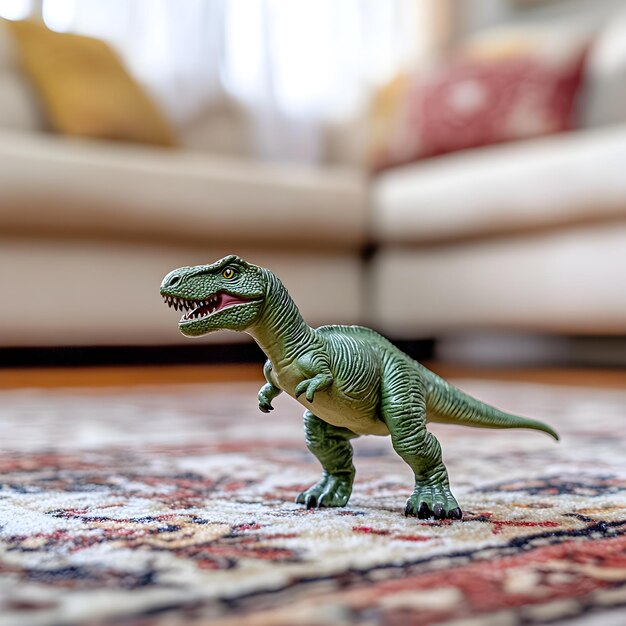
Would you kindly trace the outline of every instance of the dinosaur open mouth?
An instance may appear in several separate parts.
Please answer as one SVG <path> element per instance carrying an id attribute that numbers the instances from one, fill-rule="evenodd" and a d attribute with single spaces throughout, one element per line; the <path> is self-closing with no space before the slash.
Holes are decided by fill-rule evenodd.
<path id="1" fill-rule="evenodd" d="M 205 318 L 217 312 L 237 305 L 251 303 L 253 300 L 234 295 L 224 292 L 219 292 L 204 300 L 199 300 L 179 298 L 171 296 L 163 296 L 163 300 L 171 309 L 186 311 L 180 321 L 185 322 Z"/>

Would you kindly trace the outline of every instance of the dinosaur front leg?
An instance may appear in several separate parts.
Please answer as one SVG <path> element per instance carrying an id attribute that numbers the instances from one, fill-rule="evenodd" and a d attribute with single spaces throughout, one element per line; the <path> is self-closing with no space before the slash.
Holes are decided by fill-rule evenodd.
<path id="1" fill-rule="evenodd" d="M 304 377 L 295 388 L 295 399 L 299 398 L 304 393 L 308 402 L 313 402 L 317 392 L 327 389 L 333 384 L 333 375 L 330 369 L 328 356 L 324 351 L 316 350 L 307 352 L 298 358 L 298 366 Z"/>
<path id="2" fill-rule="evenodd" d="M 271 403 L 273 399 L 279 395 L 283 391 L 270 383 L 266 383 L 259 391 L 258 396 L 259 409 L 264 413 L 268 413 L 274 409 Z"/>
<path id="3" fill-rule="evenodd" d="M 426 410 L 424 392 L 421 384 L 415 378 L 415 373 L 402 366 L 396 366 L 385 373 L 385 378 L 383 382 L 382 407 L 383 418 L 390 432 L 394 449 L 412 469 L 415 477 L 414 489 L 405 506 L 405 515 L 416 516 L 421 519 L 433 517 L 437 519 L 461 519 L 462 512 L 450 489 L 447 470 L 442 461 L 440 444 L 434 436 L 426 430 Z"/>
<path id="4" fill-rule="evenodd" d="M 304 414 L 305 436 L 308 449 L 317 457 L 323 468 L 322 478 L 314 485 L 300 494 L 296 499 L 296 503 L 305 504 L 307 509 L 315 507 L 334 507 L 345 506 L 350 498 L 355 471 L 352 461 L 353 451 L 349 440 L 359 436 L 348 429 L 334 426 L 325 422 L 307 410 Z"/>
<path id="5" fill-rule="evenodd" d="M 263 413 L 268 413 L 273 409 L 272 400 L 279 395 L 282 391 L 278 386 L 273 375 L 272 365 L 270 360 L 268 359 L 264 365 L 263 371 L 267 382 L 259 391 L 258 396 L 259 408 Z"/>

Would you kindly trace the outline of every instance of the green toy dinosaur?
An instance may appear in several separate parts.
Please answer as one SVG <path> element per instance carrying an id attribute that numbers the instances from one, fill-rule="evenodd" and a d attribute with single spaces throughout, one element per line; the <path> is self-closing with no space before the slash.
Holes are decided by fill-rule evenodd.
<path id="1" fill-rule="evenodd" d="M 272 400 L 283 391 L 295 398 L 305 407 L 304 420 L 307 447 L 321 463 L 324 471 L 321 480 L 300 494 L 295 500 L 308 508 L 345 506 L 350 498 L 355 473 L 350 440 L 361 435 L 391 435 L 394 450 L 414 471 L 415 485 L 403 513 L 421 518 L 461 519 L 462 512 L 450 489 L 447 471 L 442 461 L 440 443 L 426 428 L 428 421 L 489 428 L 527 428 L 544 431 L 558 440 L 557 432 L 541 422 L 504 413 L 463 393 L 406 355 L 375 331 L 357 326 L 325 326 L 315 329 L 306 324 L 284 286 L 272 272 L 231 255 L 212 264 L 176 269 L 164 277 L 160 292 L 169 307 L 184 311 L 178 327 L 184 335 L 193 337 L 224 329 L 249 333 L 268 357 L 263 370 L 267 382 L 258 393 L 259 409 L 266 413 L 272 410 Z"/>

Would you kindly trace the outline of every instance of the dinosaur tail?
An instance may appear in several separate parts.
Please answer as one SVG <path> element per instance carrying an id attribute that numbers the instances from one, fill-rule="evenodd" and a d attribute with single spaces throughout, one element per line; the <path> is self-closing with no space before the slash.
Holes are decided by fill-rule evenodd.
<path id="1" fill-rule="evenodd" d="M 474 398 L 464 393 L 431 372 L 427 372 L 430 384 L 427 402 L 428 419 L 434 422 L 449 423 L 476 427 L 500 429 L 515 428 L 524 428 L 542 431 L 548 434 L 558 441 L 560 436 L 549 426 L 539 421 L 514 415 L 501 411 Z"/>

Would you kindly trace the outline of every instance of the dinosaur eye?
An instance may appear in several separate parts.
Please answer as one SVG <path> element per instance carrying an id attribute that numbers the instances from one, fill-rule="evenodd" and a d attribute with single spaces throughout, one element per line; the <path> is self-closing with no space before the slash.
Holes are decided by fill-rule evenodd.
<path id="1" fill-rule="evenodd" d="M 222 276 L 226 279 L 229 280 L 235 277 L 236 273 L 234 269 L 230 267 L 228 267 L 222 272 Z"/>

